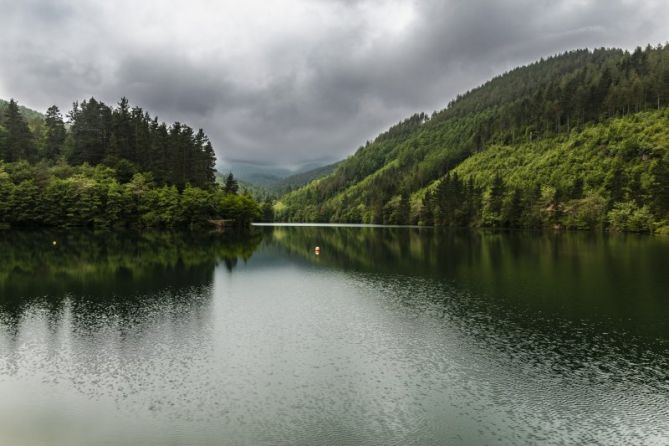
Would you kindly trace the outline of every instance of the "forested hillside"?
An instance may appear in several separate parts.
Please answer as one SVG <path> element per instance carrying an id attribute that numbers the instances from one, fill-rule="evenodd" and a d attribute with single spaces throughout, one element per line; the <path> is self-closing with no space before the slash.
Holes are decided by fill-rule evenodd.
<path id="1" fill-rule="evenodd" d="M 26 120 L 31 128 L 33 132 L 40 132 L 44 119 L 44 115 L 36 111 L 21 105 L 19 105 L 18 108 L 20 113 Z M 10 103 L 0 98 L 0 117 L 2 117 L 6 109 L 9 107 Z"/>
<path id="2" fill-rule="evenodd" d="M 457 98 L 444 110 L 431 115 L 417 114 L 389 129 L 339 165 L 333 173 L 283 197 L 275 208 L 278 219 L 293 221 L 316 221 L 531 227 L 559 226 L 651 231 L 667 225 L 667 166 L 669 158 L 669 122 L 665 110 L 669 105 L 669 49 L 668 45 L 629 52 L 615 49 L 581 50 L 570 52 L 512 70 Z M 597 217 L 574 217 L 575 200 L 597 200 Z M 581 169 L 571 169 L 577 163 Z"/>
<path id="3" fill-rule="evenodd" d="M 92 98 L 73 105 L 65 120 L 57 106 L 50 107 L 44 115 L 19 106 L 14 100 L 0 103 L 0 224 L 17 226 L 32 225 L 64 226 L 69 225 L 100 226 L 149 226 L 172 227 L 201 224 L 212 218 L 233 218 L 244 225 L 261 214 L 256 201 L 219 186 L 215 182 L 215 154 L 211 143 L 202 129 L 195 131 L 187 125 L 177 122 L 169 126 L 138 107 L 131 107 L 124 97 L 114 108 Z"/>

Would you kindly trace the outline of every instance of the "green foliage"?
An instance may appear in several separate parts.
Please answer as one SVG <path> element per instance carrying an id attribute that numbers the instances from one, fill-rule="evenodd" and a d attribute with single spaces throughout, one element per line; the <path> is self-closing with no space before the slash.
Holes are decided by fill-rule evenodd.
<path id="1" fill-rule="evenodd" d="M 62 163 L 52 166 L 41 164 L 32 165 L 26 162 L 10 163 L 0 163 L 0 225 L 23 226 L 69 226 L 159 228 L 193 227 L 206 226 L 208 219 L 234 219 L 242 228 L 261 216 L 259 205 L 249 196 L 226 193 L 219 188 L 203 189 L 187 185 L 181 193 L 174 185 L 159 185 L 148 175 L 137 173 L 125 184 L 118 181 L 118 171 L 102 165 L 92 166 L 85 164 L 74 167 Z"/>
<path id="2" fill-rule="evenodd" d="M 563 223 L 566 228 L 573 229 L 602 229 L 607 222 L 606 216 L 607 202 L 601 195 L 596 192 L 591 192 L 584 198 L 567 201 L 564 206 L 564 214 Z"/>
<path id="3" fill-rule="evenodd" d="M 353 156 L 339 164 L 334 172 L 282 197 L 275 206 L 276 218 L 283 221 L 309 221 L 395 223 L 407 208 L 401 194 L 409 193 L 409 222 L 459 226 L 604 228 L 612 224 L 607 214 L 618 203 L 633 201 L 639 209 L 647 209 L 658 222 L 666 218 L 669 207 L 669 120 L 664 110 L 669 104 L 669 45 L 631 52 L 604 49 L 573 51 L 513 70 L 459 97 L 444 110 L 429 116 L 416 114 L 360 148 Z"/>
<path id="4" fill-rule="evenodd" d="M 0 158 L 9 161 L 27 160 L 34 161 L 37 159 L 37 150 L 33 140 L 33 136 L 24 117 L 20 112 L 19 107 L 16 101 L 11 99 L 3 113 L 2 123 L 4 130 L 0 147 Z"/>
<path id="5" fill-rule="evenodd" d="M 188 184 L 202 188 L 212 188 L 215 184 L 215 153 L 210 141 L 201 128 L 196 132 L 187 125 L 177 122 L 169 127 L 138 107 L 130 108 L 127 98 L 122 98 L 115 109 L 92 97 L 91 99 L 75 103 L 68 115 L 67 129 L 57 106 L 49 107 L 45 116 L 20 106 L 13 99 L 8 103 L 0 101 L 0 161 L 11 162 L 27 160 L 33 163 L 43 159 L 51 164 L 64 157 L 70 164 L 75 165 L 86 163 L 93 166 L 103 164 L 113 167 L 118 173 L 117 179 L 123 183 L 130 181 L 134 174 L 142 172 L 151 174 L 154 181 L 159 184 L 175 185 L 181 190 Z"/>
<path id="6" fill-rule="evenodd" d="M 40 122 L 44 120 L 44 115 L 36 111 L 23 106 L 19 104 L 19 110 L 21 114 L 25 119 L 33 131 L 38 127 Z M 2 120 L 2 116 L 6 111 L 9 105 L 7 101 L 0 99 L 0 121 Z"/>
<path id="7" fill-rule="evenodd" d="M 648 214 L 655 220 L 661 220 L 669 214 L 666 198 L 666 161 L 669 156 L 669 111 L 646 112 L 589 126 L 578 132 L 574 131 L 568 136 L 558 136 L 533 142 L 514 145 L 496 145 L 465 160 L 452 172 L 465 178 L 469 178 L 481 188 L 490 189 L 498 173 L 510 189 L 520 190 L 522 215 L 518 223 L 505 222 L 506 226 L 534 227 L 538 226 L 589 229 L 609 227 L 623 231 L 651 231 L 652 221 L 644 220 Z M 620 219 L 634 211 L 629 211 L 631 204 L 640 210 L 639 221 L 632 218 L 632 224 Z M 608 213 L 622 202 L 626 204 L 615 212 L 613 221 Z M 507 192 L 504 199 L 508 202 L 511 192 Z M 630 154 L 630 146 L 635 147 L 634 154 Z"/>
<path id="8" fill-rule="evenodd" d="M 66 155 L 68 161 L 73 164 L 88 163 L 92 165 L 103 163 L 116 168 L 119 172 L 119 180 L 126 183 L 136 172 L 150 172 L 159 184 L 173 184 L 182 189 L 188 184 L 205 188 L 214 186 L 215 180 L 215 154 L 212 146 L 202 129 L 197 132 L 185 124 L 176 122 L 169 128 L 138 107 L 130 108 L 127 98 L 122 98 L 116 108 L 112 108 L 92 97 L 79 103 L 75 102 L 68 116 L 70 123 L 70 142 Z"/>
<path id="9" fill-rule="evenodd" d="M 650 232 L 653 230 L 654 218 L 647 206 L 639 208 L 633 200 L 628 202 L 616 203 L 612 210 L 608 213 L 608 217 L 611 229 L 616 231 L 627 232 Z"/>
<path id="10" fill-rule="evenodd" d="M 238 225 L 247 226 L 253 221 L 261 219 L 262 214 L 257 202 L 252 197 L 243 194 L 239 195 L 227 193 L 223 191 L 218 191 L 213 195 L 214 205 L 227 218 L 234 219 Z"/>
<path id="11" fill-rule="evenodd" d="M 215 184 L 215 153 L 207 137 L 201 129 L 197 132 L 185 125 L 176 122 L 169 128 L 138 107 L 131 108 L 124 97 L 114 109 L 92 98 L 75 104 L 69 115 L 69 132 L 56 105 L 51 107 L 44 116 L 20 107 L 14 100 L 0 104 L 0 226 L 35 226 L 156 227 L 167 228 L 204 226 L 209 219 L 233 219 L 242 227 L 261 217 L 258 204 L 248 196 L 236 195 L 238 187 L 233 177 L 225 192 Z"/>

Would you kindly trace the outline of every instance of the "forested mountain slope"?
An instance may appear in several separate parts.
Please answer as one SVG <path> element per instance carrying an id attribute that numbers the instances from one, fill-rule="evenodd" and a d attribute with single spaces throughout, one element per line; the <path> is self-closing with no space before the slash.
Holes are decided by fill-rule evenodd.
<path id="1" fill-rule="evenodd" d="M 664 109 L 669 106 L 669 45 L 630 52 L 615 49 L 581 50 L 570 52 L 515 69 L 457 98 L 444 110 L 431 115 L 417 114 L 391 128 L 341 163 L 333 173 L 284 196 L 276 207 L 277 219 L 293 221 L 318 221 L 500 226 L 597 226 L 636 230 L 657 229 L 667 217 L 667 204 L 658 198 L 669 186 L 663 176 L 668 157 L 667 119 Z M 603 202 L 597 222 L 576 223 L 563 219 L 568 200 L 591 198 L 595 192 Z M 567 177 L 549 174 L 565 168 L 567 147 L 578 147 L 578 152 L 590 162 Z M 450 200 L 463 201 L 449 190 L 451 183 L 457 188 L 469 189 L 471 209 L 455 218 Z M 644 224 L 621 224 L 615 213 L 648 214 Z M 521 182 L 509 156 L 517 154 L 526 168 Z M 557 156 L 549 163 L 532 165 L 534 158 Z M 526 217 L 505 218 L 509 206 Z M 529 207 L 538 211 L 542 218 L 527 217 Z"/>

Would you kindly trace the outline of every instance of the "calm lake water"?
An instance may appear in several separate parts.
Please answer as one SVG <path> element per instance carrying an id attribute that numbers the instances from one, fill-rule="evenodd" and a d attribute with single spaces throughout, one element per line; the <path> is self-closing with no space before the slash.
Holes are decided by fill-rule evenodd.
<path id="1" fill-rule="evenodd" d="M 0 232 L 0 445 L 414 445 L 532 445 L 536 444 L 669 445 L 669 239 L 585 234 L 484 233 L 401 228 L 305 227 L 262 227 L 247 236 L 65 232 Z"/>

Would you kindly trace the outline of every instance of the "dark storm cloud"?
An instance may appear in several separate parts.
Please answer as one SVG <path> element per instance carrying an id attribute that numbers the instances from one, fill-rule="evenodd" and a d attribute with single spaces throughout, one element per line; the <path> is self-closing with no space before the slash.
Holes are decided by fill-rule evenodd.
<path id="1" fill-rule="evenodd" d="M 455 96 L 514 66 L 565 50 L 584 47 L 619 46 L 626 48 L 669 40 L 669 5 L 662 1 L 652 2 L 565 0 L 453 1 L 334 0 L 308 1 L 221 3 L 199 0 L 185 6 L 124 1 L 93 4 L 82 0 L 17 2 L 0 0 L 0 55 L 3 62 L 0 74 L 0 95 L 16 97 L 25 104 L 42 109 L 54 102 L 65 108 L 73 100 L 93 95 L 111 103 L 124 95 L 167 121 L 177 120 L 206 129 L 223 159 L 287 165 L 342 158 L 386 127 L 414 112 L 441 109 Z"/>

